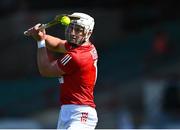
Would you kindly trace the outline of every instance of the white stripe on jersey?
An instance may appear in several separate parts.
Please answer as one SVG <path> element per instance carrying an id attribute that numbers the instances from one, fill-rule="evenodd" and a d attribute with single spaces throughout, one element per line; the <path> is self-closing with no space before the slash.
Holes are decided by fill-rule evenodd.
<path id="1" fill-rule="evenodd" d="M 72 57 L 68 54 L 67 55 L 66 54 L 62 60 L 61 58 L 61 64 L 65 65 L 70 61 Z"/>
<path id="2" fill-rule="evenodd" d="M 63 65 L 65 65 L 70 61 L 72 57 L 71 57 L 67 60 L 66 61 Z"/>
<path id="3" fill-rule="evenodd" d="M 69 57 L 71 56 L 68 54 L 64 56 L 61 60 L 62 63 Z"/>

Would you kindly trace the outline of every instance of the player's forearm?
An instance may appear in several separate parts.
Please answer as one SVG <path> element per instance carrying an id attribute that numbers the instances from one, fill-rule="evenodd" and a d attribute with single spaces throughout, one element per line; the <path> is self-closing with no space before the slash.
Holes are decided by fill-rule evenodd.
<path id="1" fill-rule="evenodd" d="M 65 53 L 66 52 L 65 45 L 66 40 L 63 40 L 59 38 L 49 35 L 46 35 L 46 39 L 45 37 L 46 43 L 46 47 L 51 50 L 57 52 Z"/>
<path id="2" fill-rule="evenodd" d="M 42 76 L 46 76 L 47 72 L 46 72 L 48 69 L 48 64 L 50 64 L 50 61 L 49 61 L 46 48 L 38 48 L 37 53 L 37 62 L 39 71 Z"/>
<path id="3" fill-rule="evenodd" d="M 47 50 L 45 43 L 45 41 L 40 41 L 38 42 L 37 57 L 37 62 L 40 74 L 43 76 L 48 77 L 57 77 L 61 76 L 65 74 L 64 71 L 63 71 L 59 68 L 56 60 L 51 61 L 50 59 L 49 61 L 49 58 Z"/>

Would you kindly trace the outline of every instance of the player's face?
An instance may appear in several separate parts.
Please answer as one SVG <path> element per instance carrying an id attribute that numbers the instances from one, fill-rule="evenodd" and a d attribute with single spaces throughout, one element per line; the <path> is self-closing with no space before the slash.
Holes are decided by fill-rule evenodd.
<path id="1" fill-rule="evenodd" d="M 68 40 L 68 42 L 76 44 L 80 44 L 85 41 L 83 40 L 86 38 L 84 38 L 86 34 L 85 33 L 84 28 L 78 25 L 74 24 L 70 24 L 66 29 L 65 36 L 66 36 L 66 40 Z"/>

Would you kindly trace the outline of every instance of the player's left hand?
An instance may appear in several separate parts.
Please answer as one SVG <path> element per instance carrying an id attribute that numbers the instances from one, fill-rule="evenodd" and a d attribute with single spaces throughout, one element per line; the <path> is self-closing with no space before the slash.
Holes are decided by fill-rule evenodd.
<path id="1" fill-rule="evenodd" d="M 40 24 L 37 24 L 33 27 L 27 30 L 28 37 L 29 36 L 31 36 L 37 41 L 45 40 L 46 36 L 46 34 L 45 29 L 41 29 L 40 31 L 39 27 L 43 24 L 38 23 Z"/>

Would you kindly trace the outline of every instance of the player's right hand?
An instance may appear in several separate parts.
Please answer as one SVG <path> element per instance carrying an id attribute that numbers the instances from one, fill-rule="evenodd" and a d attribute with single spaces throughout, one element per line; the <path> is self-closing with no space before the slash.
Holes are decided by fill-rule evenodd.
<path id="1" fill-rule="evenodd" d="M 46 34 L 45 29 L 39 29 L 42 24 L 38 23 L 40 24 L 37 24 L 33 27 L 27 30 L 27 35 L 30 36 L 31 36 L 37 41 L 45 40 Z"/>

